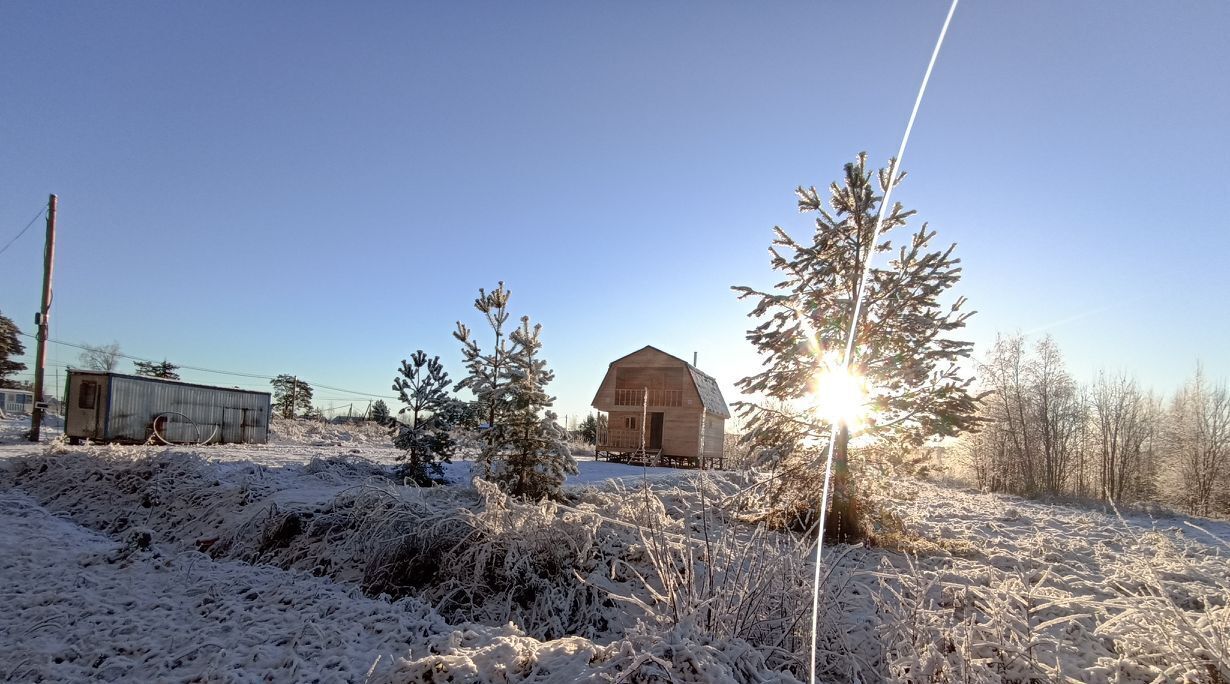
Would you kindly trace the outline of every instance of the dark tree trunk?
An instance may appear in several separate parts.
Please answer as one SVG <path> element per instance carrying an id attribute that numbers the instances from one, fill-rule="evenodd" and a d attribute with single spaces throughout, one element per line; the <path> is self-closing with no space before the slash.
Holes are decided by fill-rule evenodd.
<path id="1" fill-rule="evenodd" d="M 851 485 L 848 455 L 849 429 L 844 422 L 839 425 L 834 446 L 833 477 L 830 501 L 825 523 L 825 543 L 843 543 L 852 544 L 861 542 L 865 535 L 860 506 Z"/>

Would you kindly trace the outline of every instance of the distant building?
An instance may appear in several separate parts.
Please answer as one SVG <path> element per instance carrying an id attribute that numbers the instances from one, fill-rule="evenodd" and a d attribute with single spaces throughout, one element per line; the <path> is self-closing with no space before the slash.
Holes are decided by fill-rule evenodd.
<path id="1" fill-rule="evenodd" d="M 193 384 L 141 376 L 70 369 L 64 411 L 66 436 L 75 443 L 83 439 L 99 441 L 179 443 L 265 443 L 268 438 L 271 398 L 269 393 Z"/>
<path id="2" fill-rule="evenodd" d="M 611 363 L 592 403 L 593 407 L 608 414 L 605 429 L 599 429 L 596 457 L 664 465 L 710 468 L 722 468 L 724 464 L 724 423 L 731 415 L 716 381 L 710 376 L 683 360 L 649 345 Z"/>
<path id="3" fill-rule="evenodd" d="M 5 388 L 0 388 L 0 407 L 6 415 L 16 415 L 29 414 L 32 412 L 34 401 L 32 392 L 24 390 Z"/>

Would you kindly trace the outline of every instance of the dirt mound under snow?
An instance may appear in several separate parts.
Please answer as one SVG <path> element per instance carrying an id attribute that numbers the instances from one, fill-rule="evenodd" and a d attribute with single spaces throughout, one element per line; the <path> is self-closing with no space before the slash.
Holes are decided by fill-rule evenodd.
<path id="1" fill-rule="evenodd" d="M 481 681 L 497 667 L 513 667 L 496 681 L 606 680 L 634 672 L 626 681 L 790 681 L 782 667 L 805 673 L 811 574 L 805 550 L 776 547 L 763 532 L 728 523 L 734 481 L 702 474 L 637 490 L 576 488 L 568 505 L 522 505 L 480 485 L 421 489 L 396 486 L 385 478 L 386 468 L 358 458 L 311 458 L 338 450 L 290 447 L 307 462 L 271 468 L 217 456 L 221 449 L 157 450 L 140 447 L 63 448 L 56 455 L 13 458 L 0 468 L 0 489 L 19 487 L 56 512 L 136 546 L 213 557 L 219 564 L 241 561 L 324 575 L 371 597 L 383 593 L 432 605 L 441 624 L 472 625 L 475 637 L 446 642 L 429 656 L 422 641 L 408 642 L 413 656 L 397 676 L 428 672 L 425 681 Z M 820 651 L 822 678 L 827 681 L 1087 681 L 1091 682 L 1230 681 L 1230 564 L 1226 562 L 1230 526 L 1115 516 L 912 482 L 892 484 L 880 501 L 883 520 L 894 531 L 879 538 L 910 555 L 877 549 L 827 549 Z M 0 637 L 43 628 L 36 605 Z M 342 634 L 351 626 L 326 621 L 322 627 Z"/>
<path id="2" fill-rule="evenodd" d="M 604 524 L 597 507 L 617 514 L 626 497 L 614 496 L 573 513 L 545 505 L 516 503 L 491 487 L 420 489 L 395 486 L 381 476 L 385 469 L 360 459 L 314 458 L 308 465 L 268 468 L 251 464 L 210 462 L 191 452 L 168 450 L 134 460 L 134 448 L 96 447 L 12 462 L 0 481 L 29 492 L 50 508 L 117 539 L 139 539 L 139 546 L 206 554 L 219 562 L 266 564 L 329 578 L 362 590 L 368 597 L 406 597 L 437 606 L 436 621 L 473 626 L 474 637 L 440 643 L 442 628 L 430 635 L 431 657 L 399 661 L 390 673 L 396 677 L 429 675 L 427 681 L 529 681 L 608 680 L 632 674 L 625 681 L 794 681 L 793 677 L 767 666 L 761 652 L 738 639 L 715 639 L 686 626 L 661 625 L 651 612 L 636 608 L 654 603 L 641 575 L 647 550 L 633 532 Z M 625 592 L 634 603 L 617 603 L 608 598 L 611 591 Z M 614 579 L 612 562 L 626 568 Z"/>
<path id="3" fill-rule="evenodd" d="M 0 577 L 4 578 L 5 611 L 0 616 L 0 633 L 7 647 L 0 653 L 0 676 L 6 681 L 103 681 L 204 680 L 256 681 L 261 676 L 281 681 L 450 682 L 523 682 L 626 681 L 631 682 L 792 681 L 755 668 L 755 660 L 725 656 L 715 645 L 677 634 L 635 635 L 603 645 L 575 637 L 544 642 L 526 636 L 514 627 L 448 623 L 428 606 L 412 598 L 391 602 L 367 598 L 347 586 L 270 567 L 214 559 L 196 552 L 164 554 L 159 549 L 121 543 L 48 513 L 28 496 L 11 490 L 0 495 Z"/>
<path id="4" fill-rule="evenodd" d="M 369 421 L 354 421 L 336 422 L 301 419 L 286 419 L 274 416 L 269 427 L 270 442 L 277 443 L 316 446 L 391 446 L 392 442 L 387 429 L 376 423 Z"/>

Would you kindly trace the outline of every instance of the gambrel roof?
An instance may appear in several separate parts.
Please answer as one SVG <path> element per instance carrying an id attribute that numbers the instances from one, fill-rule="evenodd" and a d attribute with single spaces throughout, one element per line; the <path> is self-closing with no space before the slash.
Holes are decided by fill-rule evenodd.
<path id="1" fill-rule="evenodd" d="M 609 368 L 634 355 L 650 350 L 659 354 L 686 367 L 703 405 L 705 411 L 717 417 L 725 419 L 731 418 L 731 414 L 718 385 L 715 379 L 684 360 L 662 351 L 650 344 L 640 349 L 617 359 L 609 364 Z"/>
<path id="2" fill-rule="evenodd" d="M 707 411 L 717 416 L 727 419 L 731 418 L 730 412 L 718 385 L 715 379 L 691 365 L 687 364 L 697 390 Z"/>

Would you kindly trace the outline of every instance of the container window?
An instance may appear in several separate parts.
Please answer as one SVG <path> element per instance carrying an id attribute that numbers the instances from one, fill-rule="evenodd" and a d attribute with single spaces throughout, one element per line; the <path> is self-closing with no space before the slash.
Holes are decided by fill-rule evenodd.
<path id="1" fill-rule="evenodd" d="M 98 385 L 96 381 L 83 381 L 80 386 L 80 390 L 78 404 L 78 408 L 83 409 L 94 409 L 96 404 L 96 400 Z"/>

